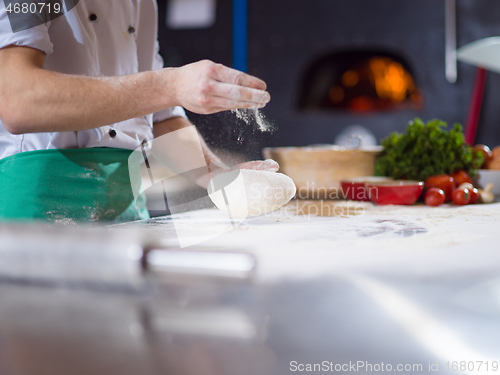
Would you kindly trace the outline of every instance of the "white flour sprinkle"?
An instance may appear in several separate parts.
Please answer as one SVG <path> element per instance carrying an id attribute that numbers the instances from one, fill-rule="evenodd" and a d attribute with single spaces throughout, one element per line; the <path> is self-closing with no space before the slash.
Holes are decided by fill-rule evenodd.
<path id="1" fill-rule="evenodd" d="M 263 114 L 257 109 L 235 109 L 231 111 L 235 114 L 237 118 L 244 121 L 247 125 L 251 125 L 254 123 L 256 123 L 259 129 L 263 132 L 273 131 L 273 124 L 269 123 Z"/>

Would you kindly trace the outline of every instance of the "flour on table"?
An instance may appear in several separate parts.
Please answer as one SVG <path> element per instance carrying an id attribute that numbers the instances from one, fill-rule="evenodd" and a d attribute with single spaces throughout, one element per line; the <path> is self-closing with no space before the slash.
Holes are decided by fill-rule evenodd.
<path id="1" fill-rule="evenodd" d="M 222 174 L 217 176 L 210 182 L 208 190 L 209 196 L 213 203 L 221 210 L 226 212 L 231 216 L 237 218 L 242 218 L 255 216 L 277 210 L 291 200 L 296 192 L 296 187 L 292 179 L 284 174 L 272 172 L 241 169 L 241 170 Z"/>

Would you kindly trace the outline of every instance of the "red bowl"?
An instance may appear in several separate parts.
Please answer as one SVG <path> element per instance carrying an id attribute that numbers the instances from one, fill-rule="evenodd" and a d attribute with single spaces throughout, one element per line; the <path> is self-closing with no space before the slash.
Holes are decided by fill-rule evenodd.
<path id="1" fill-rule="evenodd" d="M 410 205 L 415 203 L 421 194 L 424 187 L 424 182 L 419 181 L 401 180 L 395 180 L 391 181 L 384 181 L 373 183 L 370 182 L 366 184 L 368 195 L 373 202 L 382 205 L 386 205 L 390 204 L 397 205 Z"/>
<path id="2" fill-rule="evenodd" d="M 341 186 L 343 194 L 343 198 L 348 200 L 361 201 L 370 201 L 366 187 L 366 183 L 377 183 L 383 181 L 391 181 L 392 179 L 388 177 L 365 176 L 363 177 L 357 177 L 344 180 L 341 181 Z"/>

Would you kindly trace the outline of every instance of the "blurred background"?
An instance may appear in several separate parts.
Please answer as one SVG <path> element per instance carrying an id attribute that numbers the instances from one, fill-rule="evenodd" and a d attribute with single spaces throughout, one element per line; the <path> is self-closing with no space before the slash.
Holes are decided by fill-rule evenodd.
<path id="1" fill-rule="evenodd" d="M 250 158 L 260 158 L 262 148 L 268 146 L 301 146 L 320 143 L 331 143 L 349 125 L 360 125 L 372 132 L 378 142 L 392 131 L 404 131 L 409 120 L 417 116 L 426 121 L 437 117 L 449 123 L 466 123 L 476 72 L 476 67 L 458 62 L 456 83 L 450 83 L 445 77 L 445 1 L 427 0 L 411 1 L 389 0 L 376 1 L 368 0 L 201 0 L 159 0 L 159 36 L 161 52 L 167 66 L 178 66 L 206 58 L 244 70 L 265 80 L 273 99 L 261 112 L 276 128 L 275 132 L 262 133 L 229 112 L 207 116 L 189 115 L 212 146 Z M 456 4 L 456 48 L 482 38 L 500 35 L 500 13 L 495 0 L 458 0 Z M 500 144 L 500 75 L 488 73 L 476 142 L 494 146 Z"/>

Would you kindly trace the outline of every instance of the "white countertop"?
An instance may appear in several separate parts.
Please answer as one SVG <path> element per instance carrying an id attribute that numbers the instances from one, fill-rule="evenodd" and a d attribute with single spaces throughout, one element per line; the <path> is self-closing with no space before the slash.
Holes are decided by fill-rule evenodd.
<path id="1" fill-rule="evenodd" d="M 283 278 L 308 278 L 332 273 L 358 270 L 389 273 L 407 272 L 408 267 L 418 274 L 442 273 L 448 270 L 455 272 L 462 268 L 468 272 L 477 267 L 482 269 L 500 261 L 500 203 L 462 206 L 444 205 L 440 207 L 429 207 L 424 205 L 406 206 L 377 206 L 367 203 L 362 204 L 359 215 L 345 215 L 326 217 L 293 214 L 297 211 L 297 201 L 293 201 L 279 211 L 243 220 L 233 226 L 224 212 L 213 209 L 200 210 L 128 224 L 133 227 L 144 226 L 144 232 L 166 246 L 192 245 L 187 248 L 227 251 L 247 251 L 256 255 L 258 262 L 258 277 L 267 281 Z"/>

